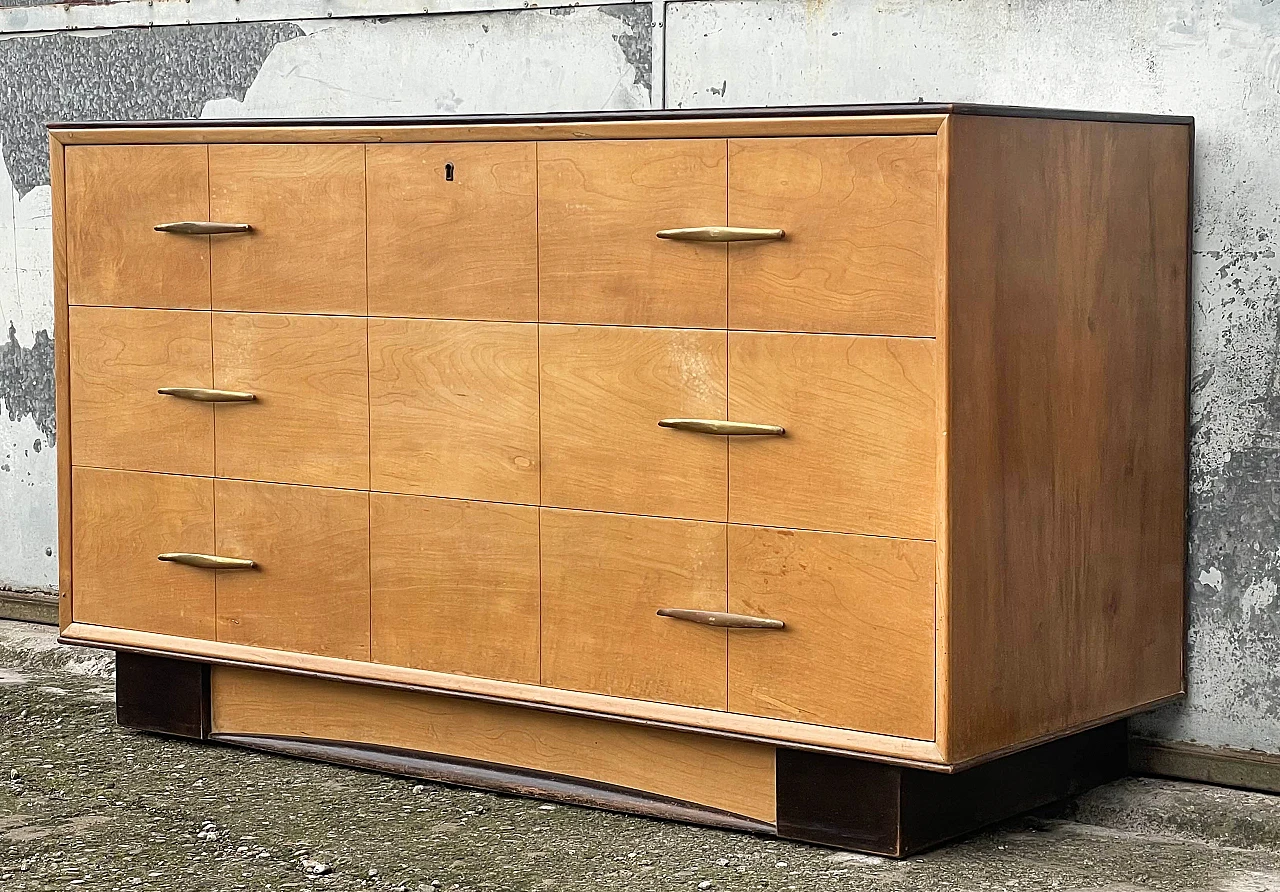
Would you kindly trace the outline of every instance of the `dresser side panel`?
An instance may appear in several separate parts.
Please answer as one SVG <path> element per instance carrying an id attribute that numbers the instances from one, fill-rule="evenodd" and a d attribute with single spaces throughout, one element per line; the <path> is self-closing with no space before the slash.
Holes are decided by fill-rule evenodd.
<path id="1" fill-rule="evenodd" d="M 1185 513 L 1187 460 L 1188 228 L 1190 130 L 1189 126 L 956 116 L 950 120 L 948 286 L 948 617 L 949 689 L 944 718 L 947 760 L 959 761 L 1085 727 L 1179 693 L 1183 687 Z"/>

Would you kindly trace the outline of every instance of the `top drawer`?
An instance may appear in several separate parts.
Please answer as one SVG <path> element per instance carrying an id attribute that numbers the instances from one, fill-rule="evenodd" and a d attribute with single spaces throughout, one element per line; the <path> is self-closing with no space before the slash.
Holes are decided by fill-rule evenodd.
<path id="1" fill-rule="evenodd" d="M 936 136 L 734 139 L 728 143 L 728 224 L 733 227 L 779 228 L 786 234 L 782 240 L 729 243 L 729 327 L 734 329 L 917 336 L 934 336 L 937 293 L 939 182 Z"/>
<path id="2" fill-rule="evenodd" d="M 938 286 L 938 139 L 932 135 L 727 139 L 650 139 L 376 146 L 332 144 L 73 146 L 66 150 L 69 297 L 72 304 L 254 312 L 393 316 L 930 337 L 934 334 Z M 156 232 L 165 223 L 211 223 L 245 227 L 241 232 Z"/>
<path id="3" fill-rule="evenodd" d="M 164 145 L 160 146 L 70 146 L 66 152 L 69 303 L 76 305 L 366 315 L 364 149 L 363 145 Z M 248 230 L 218 233 L 155 231 L 158 224 L 210 222 L 248 225 Z"/>

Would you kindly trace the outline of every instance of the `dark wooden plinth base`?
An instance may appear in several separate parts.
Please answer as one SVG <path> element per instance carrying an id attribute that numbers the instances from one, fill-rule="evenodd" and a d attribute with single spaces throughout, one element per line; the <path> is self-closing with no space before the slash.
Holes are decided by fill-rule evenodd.
<path id="1" fill-rule="evenodd" d="M 1127 768 L 1127 723 L 1119 721 L 1044 744 L 953 773 L 780 747 L 776 751 L 776 825 L 702 805 L 575 777 L 352 741 L 300 739 L 280 736 L 215 734 L 210 721 L 210 669 L 206 664 L 122 652 L 117 654 L 117 719 L 121 725 L 140 730 L 201 739 L 428 780 L 786 838 L 893 857 L 906 857 L 996 822 L 1124 776 Z"/>
<path id="2" fill-rule="evenodd" d="M 116 652 L 116 711 L 118 725 L 134 729 L 175 736 L 203 739 L 211 733 L 210 705 L 210 667 L 205 664 L 125 652 Z"/>
<path id="3" fill-rule="evenodd" d="M 1127 774 L 1127 722 L 1119 721 L 1003 757 L 951 774 L 859 759 L 782 749 L 777 749 L 777 833 L 785 838 L 898 857 L 909 856 L 993 823 L 1070 796 Z"/>

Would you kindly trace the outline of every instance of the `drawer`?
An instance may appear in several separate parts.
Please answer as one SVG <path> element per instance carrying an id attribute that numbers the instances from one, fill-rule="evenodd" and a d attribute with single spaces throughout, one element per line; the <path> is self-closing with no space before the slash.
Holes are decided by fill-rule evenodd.
<path id="1" fill-rule="evenodd" d="M 729 528 L 728 594 L 729 612 L 783 620 L 783 630 L 732 630 L 729 636 L 728 708 L 735 712 L 927 740 L 934 738 L 934 547 L 932 543 L 824 533 L 733 526 Z"/>
<path id="2" fill-rule="evenodd" d="M 658 427 L 659 420 L 672 417 L 722 418 L 725 411 L 725 332 L 622 327 L 542 325 L 540 333 L 541 395 L 542 503 L 549 506 L 715 520 L 725 520 L 728 448 L 723 438 L 702 436 Z"/>
<path id="3" fill-rule="evenodd" d="M 729 141 L 728 221 L 733 226 L 780 228 L 787 234 L 782 241 L 734 243 L 729 246 L 729 325 L 741 329 L 926 336 L 934 335 L 938 298 L 939 187 L 938 140 L 933 136 L 876 137 L 734 139 Z"/>
<path id="4" fill-rule="evenodd" d="M 542 632 L 542 684 L 555 687 L 639 699 L 718 709 L 725 707 L 726 661 L 726 630 L 656 616 L 661 607 L 719 611 L 725 610 L 726 528 L 723 524 L 542 509 L 541 516 Z"/>
<path id="5" fill-rule="evenodd" d="M 214 377 L 218 388 L 254 394 L 254 401 L 216 405 L 217 476 L 290 483 L 367 489 L 369 484 L 368 345 L 366 318 L 215 313 L 213 317 Z"/>
<path id="6" fill-rule="evenodd" d="M 369 328 L 371 370 L 370 389 L 371 481 L 376 490 L 537 505 L 539 496 L 538 330 L 535 324 L 398 319 L 370 319 Z"/>
<path id="7" fill-rule="evenodd" d="M 723 244 L 658 240 L 657 231 L 673 228 L 725 225 L 726 141 L 696 139 L 547 142 L 538 144 L 538 207 L 540 304 L 542 321 L 631 325 L 724 328 L 726 316 L 726 250 Z"/>
<path id="8" fill-rule="evenodd" d="M 72 146 L 65 148 L 67 268 L 67 290 L 70 304 L 197 309 L 210 309 L 209 236 L 185 236 L 156 232 L 154 227 L 162 223 L 206 220 L 209 210 L 207 151 L 204 145 L 124 146 Z"/>
<path id="9" fill-rule="evenodd" d="M 382 145 L 367 147 L 369 313 L 373 315 L 508 321 L 536 321 L 538 312 L 537 277 L 537 215 L 535 145 L 527 142 Z"/>
<path id="10" fill-rule="evenodd" d="M 787 432 L 781 437 L 729 437 L 729 519 L 735 523 L 813 529 L 932 540 L 936 514 L 937 439 L 935 345 L 931 339 L 734 332 L 729 333 L 729 419 L 780 426 Z"/>
<path id="11" fill-rule="evenodd" d="M 368 660 L 370 649 L 369 493 L 365 492 L 223 480 L 215 480 L 217 555 L 255 561 L 253 569 L 216 570 L 218 641 L 357 660 Z"/>
<path id="12" fill-rule="evenodd" d="M 534 684 L 539 682 L 539 528 L 537 507 L 374 493 L 371 497 L 371 616 L 372 660 L 381 663 Z"/>
<path id="13" fill-rule="evenodd" d="M 75 434 L 69 441 L 74 465 L 212 476 L 214 464 L 214 406 L 157 393 L 165 387 L 212 388 L 213 382 L 210 312 L 73 306 L 69 308 L 71 422 Z"/>
<path id="14" fill-rule="evenodd" d="M 252 232 L 212 236 L 211 258 L 212 304 L 214 309 L 265 312 L 365 315 L 367 311 L 365 255 L 365 170 L 363 145 L 259 145 L 209 145 L 209 211 L 211 221 L 250 224 Z"/>
<path id="15" fill-rule="evenodd" d="M 73 467 L 71 563 L 74 581 L 73 620 L 77 622 L 193 638 L 214 639 L 215 595 L 213 575 L 210 571 L 157 560 L 158 555 L 170 552 L 212 553 L 214 549 L 214 482 L 206 478 Z"/>

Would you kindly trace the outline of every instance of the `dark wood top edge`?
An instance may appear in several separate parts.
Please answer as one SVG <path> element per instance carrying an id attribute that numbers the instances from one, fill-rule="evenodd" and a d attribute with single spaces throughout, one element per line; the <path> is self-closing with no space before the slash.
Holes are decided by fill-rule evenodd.
<path id="1" fill-rule="evenodd" d="M 1121 123 L 1142 123 L 1191 125 L 1195 118 L 1186 116 L 959 103 L 908 103 L 904 104 L 874 104 L 682 109 L 661 109 L 597 112 L 561 112 L 530 114 L 460 115 L 385 117 L 198 119 L 159 121 L 111 121 L 55 122 L 47 124 L 48 130 L 127 128 L 309 127 L 462 126 L 504 124 L 560 124 L 644 121 L 666 121 L 759 118 L 892 116 L 899 115 L 960 115 L 1040 118 Z"/>

